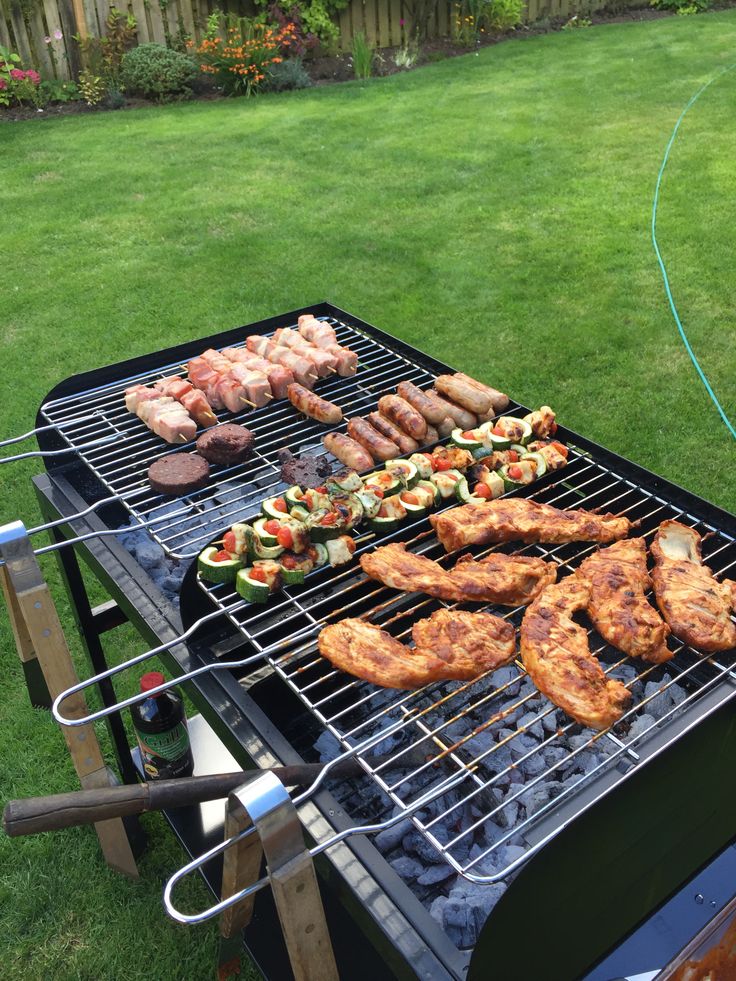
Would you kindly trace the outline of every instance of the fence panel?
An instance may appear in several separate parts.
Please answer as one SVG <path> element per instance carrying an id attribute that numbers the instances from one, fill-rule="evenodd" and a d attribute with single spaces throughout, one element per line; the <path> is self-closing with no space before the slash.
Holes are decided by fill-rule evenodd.
<path id="1" fill-rule="evenodd" d="M 61 79 L 77 77 L 80 67 L 78 46 L 72 39 L 74 34 L 100 36 L 104 31 L 112 0 L 34 0 L 25 16 L 19 0 L 0 0 L 0 44 L 18 52 L 25 65 L 37 67 L 44 76 L 54 75 Z M 136 18 L 138 43 L 154 42 L 163 43 L 178 33 L 180 22 L 197 43 L 201 40 L 208 14 L 218 7 L 242 16 L 252 16 L 258 12 L 253 0 L 124 0 L 118 7 L 130 11 Z M 352 0 L 338 15 L 339 33 L 338 48 L 350 52 L 354 35 L 362 31 L 369 43 L 377 47 L 399 46 L 407 40 L 407 26 L 411 19 L 404 0 Z M 549 16 L 564 18 L 600 9 L 607 0 L 527 0 L 523 21 L 530 23 Z M 459 0 L 439 0 L 430 25 L 429 37 L 446 37 L 450 35 L 454 4 Z M 629 6 L 641 5 L 642 0 L 629 0 Z M 61 32 L 64 39 L 57 39 L 54 32 Z M 47 35 L 52 39 L 48 45 L 44 40 Z"/>

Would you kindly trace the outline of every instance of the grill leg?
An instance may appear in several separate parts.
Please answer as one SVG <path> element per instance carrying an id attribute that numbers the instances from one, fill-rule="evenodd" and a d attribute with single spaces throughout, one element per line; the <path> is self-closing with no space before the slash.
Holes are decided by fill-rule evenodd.
<path id="1" fill-rule="evenodd" d="M 225 834 L 227 839 L 254 824 L 257 833 L 230 847 L 224 854 L 223 881 L 223 899 L 252 885 L 259 873 L 262 857 L 265 857 L 274 897 L 295 981 L 339 981 L 332 947 L 311 854 L 305 846 L 302 828 L 295 807 L 282 783 L 272 773 L 261 773 L 229 795 L 226 815 Z M 221 918 L 221 935 L 226 941 L 221 948 L 220 971 L 233 964 L 223 964 L 223 957 L 233 954 L 229 941 L 250 922 L 254 901 L 254 894 L 224 911 Z"/>
<path id="2" fill-rule="evenodd" d="M 55 553 L 66 589 L 77 628 L 95 674 L 103 673 L 108 667 L 98 628 L 91 607 L 79 564 L 73 548 L 58 549 Z M 123 782 L 129 784 L 137 782 L 137 773 L 120 713 L 113 713 L 105 719 Z M 98 686 L 103 706 L 108 707 L 117 702 L 111 679 L 104 679 Z M 52 534 L 55 542 L 64 541 L 64 536 L 54 527 Z"/>

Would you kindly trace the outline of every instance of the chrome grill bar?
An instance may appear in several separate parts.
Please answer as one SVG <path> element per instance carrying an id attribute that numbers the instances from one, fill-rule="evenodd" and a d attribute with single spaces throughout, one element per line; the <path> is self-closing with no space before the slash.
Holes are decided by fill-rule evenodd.
<path id="1" fill-rule="evenodd" d="M 120 530 L 122 534 L 142 527 L 174 559 L 192 559 L 219 532 L 257 512 L 263 499 L 284 490 L 277 453 L 280 448 L 310 452 L 316 456 L 327 456 L 320 439 L 328 432 L 345 426 L 326 427 L 300 415 L 287 399 L 273 401 L 269 406 L 236 414 L 220 411 L 217 419 L 245 424 L 256 436 L 253 456 L 243 464 L 232 467 L 212 466 L 212 480 L 207 488 L 176 500 L 155 495 L 148 484 L 147 471 L 152 462 L 176 452 L 192 452 L 192 447 L 172 448 L 147 429 L 124 405 L 124 389 L 134 384 L 150 384 L 169 375 L 186 373 L 186 365 L 170 362 L 154 369 L 43 404 L 40 416 L 56 431 L 68 448 L 74 450 L 107 492 L 105 503 L 120 502 L 131 519 L 131 526 Z M 334 375 L 318 382 L 318 394 L 342 407 L 346 418 L 374 410 L 379 397 L 405 379 L 427 389 L 435 379 L 428 370 L 376 338 L 329 316 L 340 344 L 350 347 L 359 357 L 358 373 L 349 379 Z M 230 346 L 243 347 L 248 331 L 245 327 L 242 342 Z"/>
<path id="2" fill-rule="evenodd" d="M 439 608 L 471 608 L 417 594 L 398 594 L 352 567 L 302 590 L 286 590 L 264 609 L 246 605 L 234 611 L 232 588 L 198 583 L 256 650 L 261 650 L 276 672 L 347 754 L 374 736 L 371 750 L 356 754 L 385 797 L 385 816 L 402 810 L 455 871 L 477 882 L 492 882 L 504 877 L 539 848 L 539 833 L 545 842 L 562 828 L 561 805 L 571 801 L 585 807 L 602 774 L 608 778 L 607 791 L 647 757 L 650 736 L 662 733 L 665 743 L 678 737 L 680 725 L 669 725 L 721 685 L 723 701 L 733 696 L 736 679 L 736 651 L 706 658 L 671 637 L 674 658 L 661 667 L 630 659 L 609 646 L 590 628 L 590 647 L 610 675 L 623 677 L 634 696 L 631 706 L 611 729 L 593 734 L 568 718 L 550 726 L 559 711 L 533 688 L 523 687 L 527 675 L 520 661 L 470 682 L 434 685 L 411 692 L 383 690 L 338 672 L 315 650 L 315 635 L 323 626 L 349 616 L 365 616 L 405 643 L 410 637 L 412 623 Z M 525 490 L 525 496 L 561 508 L 593 508 L 622 514 L 639 523 L 638 533 L 649 541 L 662 520 L 674 518 L 691 525 L 704 535 L 704 559 L 718 575 L 736 567 L 736 543 L 733 538 L 630 480 L 574 446 L 566 469 Z M 517 554 L 537 555 L 558 565 L 561 576 L 572 573 L 597 546 L 587 543 L 525 545 L 512 550 Z M 444 563 L 450 561 L 423 519 L 375 543 L 402 539 L 414 551 Z M 488 847 L 470 856 L 467 843 L 511 806 L 525 807 L 525 815 Z M 516 768 L 536 758 L 540 771 L 516 792 L 503 789 Z M 676 690 L 678 702 L 648 724 L 636 727 L 656 698 Z M 388 761 L 372 764 L 373 748 L 383 732 L 401 736 Z M 551 731 L 542 728 L 543 738 L 515 757 L 506 755 L 512 743 L 547 721 Z M 442 800 L 417 811 L 417 800 L 425 800 L 438 778 L 453 788 Z M 585 773 L 559 780 L 587 753 L 601 755 Z M 525 858 L 504 864 L 501 850 L 511 842 L 522 843 Z M 558 782 L 555 795 L 538 806 L 527 807 L 537 789 Z M 518 626 L 525 610 L 482 606 Z M 396 765 L 419 751 L 425 761 L 396 773 Z M 475 557 L 512 549 L 508 545 L 472 549 Z M 493 736 L 509 717 L 509 733 L 497 741 Z M 522 726 L 517 719 L 531 710 L 535 717 Z M 478 812 L 470 823 L 462 818 L 472 807 Z M 275 639 L 279 631 L 288 635 L 282 642 Z M 648 681 L 656 686 L 644 693 Z"/>

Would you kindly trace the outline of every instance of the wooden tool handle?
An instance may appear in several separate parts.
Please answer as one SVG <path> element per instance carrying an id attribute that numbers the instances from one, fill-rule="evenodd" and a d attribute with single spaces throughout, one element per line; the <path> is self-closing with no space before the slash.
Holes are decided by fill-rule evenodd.
<path id="1" fill-rule="evenodd" d="M 2 822 L 7 835 L 13 837 L 93 823 L 107 819 L 184 806 L 222 798 L 245 781 L 250 771 L 238 771 L 232 773 L 173 779 L 95 789 L 10 801 L 5 806 Z M 322 770 L 321 764 L 299 764 L 291 766 L 275 767 L 270 770 L 287 786 L 303 786 L 312 782 Z M 349 776 L 362 772 L 358 764 L 351 760 L 345 760 L 332 769 L 330 776 Z"/>

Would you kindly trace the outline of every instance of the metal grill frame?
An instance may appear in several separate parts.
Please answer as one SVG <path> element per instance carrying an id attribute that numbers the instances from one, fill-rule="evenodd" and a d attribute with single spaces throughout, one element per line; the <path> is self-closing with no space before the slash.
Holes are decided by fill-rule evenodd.
<path id="1" fill-rule="evenodd" d="M 667 672 L 673 677 L 647 696 L 635 700 L 616 725 L 567 752 L 565 756 L 523 784 L 522 789 L 485 812 L 448 842 L 435 833 L 452 813 L 478 800 L 515 766 L 584 728 L 570 720 L 516 761 L 482 777 L 480 769 L 494 763 L 493 755 L 528 728 L 515 726 L 513 735 L 469 758 L 465 745 L 513 710 L 540 697 L 536 690 L 509 704 L 498 704 L 486 723 L 473 727 L 466 736 L 443 740 L 443 729 L 515 688 L 516 678 L 498 689 L 485 690 L 483 678 L 453 686 L 446 683 L 411 692 L 389 692 L 340 673 L 318 655 L 313 634 L 324 625 L 350 615 L 364 615 L 406 643 L 413 620 L 438 608 L 469 607 L 416 594 L 403 594 L 367 579 L 354 565 L 306 589 L 292 587 L 263 607 L 246 604 L 230 586 L 213 586 L 196 577 L 198 586 L 270 665 L 322 727 L 333 735 L 347 754 L 366 739 L 381 719 L 389 721 L 389 733 L 414 726 L 417 734 L 394 754 L 394 760 L 423 745 L 428 761 L 399 776 L 390 777 L 391 761 L 372 766 L 373 745 L 355 755 L 387 798 L 387 807 L 401 808 L 454 871 L 472 881 L 487 884 L 505 879 L 563 829 L 575 817 L 615 788 L 641 764 L 673 742 L 704 715 L 716 710 L 736 693 L 736 651 L 704 656 L 671 637 L 669 643 L 676 656 L 662 667 L 631 659 L 607 645 L 591 627 L 588 631 L 593 655 L 605 657 L 607 674 L 628 663 L 638 669 L 627 688 Z M 676 518 L 694 526 L 706 536 L 704 561 L 712 566 L 724 550 L 727 563 L 719 562 L 714 571 L 721 575 L 736 568 L 736 544 L 733 537 L 600 462 L 592 451 L 575 445 L 573 434 L 568 435 L 572 451 L 567 467 L 514 494 L 562 507 L 601 507 L 650 523 L 643 537 L 650 540 L 661 519 Z M 515 802 L 525 803 L 524 796 L 599 742 L 609 742 L 610 754 L 528 817 L 513 825 L 498 841 L 472 859 L 461 860 L 453 853 L 467 836 Z M 461 800 L 425 819 L 412 812 L 414 802 L 428 791 L 426 782 L 408 796 L 400 789 L 425 771 L 428 776 L 440 760 L 450 772 L 439 784 L 460 792 Z M 547 546 L 540 543 L 507 550 L 556 562 L 562 575 L 569 574 L 598 546 L 587 542 Z M 686 698 L 633 737 L 624 731 L 654 698 L 681 682 L 688 688 Z M 362 548 L 408 538 L 415 550 L 443 560 L 444 552 L 423 518 Z M 477 867 L 521 835 L 528 835 L 526 853 L 491 874 L 482 874 Z M 290 629 L 289 639 L 263 645 L 251 624 L 276 618 L 279 630 Z M 524 610 L 473 604 L 468 608 L 489 611 L 519 624 Z M 343 723 L 373 701 L 378 707 L 356 723 Z M 542 706 L 533 725 L 556 710 L 549 701 Z M 338 705 L 352 693 L 355 701 L 329 712 L 329 702 Z M 502 546 L 472 550 L 479 558 Z M 310 606 L 325 608 L 320 618 L 311 617 Z M 310 620 L 304 628 L 294 630 L 293 621 Z M 409 624 L 398 632 L 390 627 L 399 621 Z M 527 674 L 517 659 L 518 680 Z M 439 713 L 438 723 L 424 721 Z M 470 693 L 480 688 L 479 701 Z"/>
<path id="2" fill-rule="evenodd" d="M 243 347 L 248 334 L 270 336 L 277 327 L 295 327 L 299 311 L 212 338 L 167 353 L 165 364 L 150 358 L 121 364 L 114 380 L 99 382 L 106 372 L 78 376 L 72 393 L 65 382 L 51 392 L 39 410 L 38 424 L 56 428 L 38 435 L 42 450 L 52 443 L 56 453 L 61 446 L 73 450 L 99 484 L 109 503 L 121 503 L 135 525 L 120 532 L 145 529 L 170 559 L 193 559 L 220 530 L 257 513 L 263 498 L 283 493 L 287 486 L 281 479 L 276 453 L 284 446 L 331 459 L 320 442 L 328 432 L 345 430 L 347 418 L 374 410 L 380 395 L 394 391 L 399 381 L 408 380 L 423 388 L 431 387 L 438 372 L 418 361 L 412 349 L 331 307 L 326 313 L 319 304 L 311 310 L 335 327 L 339 342 L 359 354 L 357 375 L 347 378 L 335 376 L 317 382 L 317 394 L 342 407 L 345 417 L 339 425 L 329 427 L 303 416 L 284 398 L 259 409 L 234 414 L 221 409 L 217 419 L 245 425 L 255 433 L 254 453 L 245 463 L 230 467 L 211 465 L 212 477 L 206 488 L 173 500 L 154 493 L 147 482 L 147 469 L 154 461 L 173 454 L 193 452 L 192 444 L 177 448 L 165 443 L 124 407 L 124 389 L 133 384 L 151 384 L 168 375 L 185 373 L 185 361 L 209 347 Z M 99 444 L 107 435 L 111 442 Z"/>
<path id="3" fill-rule="evenodd" d="M 108 528 L 105 512 L 87 511 L 82 519 L 73 517 L 89 503 L 77 484 L 78 462 L 70 453 L 47 461 L 48 473 L 32 480 L 45 520 L 66 518 L 68 527 L 54 530 L 54 536 L 83 533 L 89 536 L 78 549 L 108 593 L 121 603 L 142 636 L 152 645 L 167 641 L 174 645 L 163 656 L 173 674 L 211 664 L 214 652 L 227 655 L 243 637 L 215 630 L 199 634 L 187 644 L 173 644 L 182 627 L 177 611 L 114 537 L 103 537 Z M 389 961 L 396 955 L 410 975 L 466 977 L 470 954 L 458 951 L 369 840 L 359 835 L 329 851 L 329 875 L 345 885 L 339 902 L 368 924 L 365 928 Z M 596 862 L 599 823 L 609 823 L 612 853 L 616 859 L 607 871 L 628 884 L 630 871 L 624 851 L 639 829 L 632 827 L 631 805 L 638 805 L 652 773 L 664 790 L 663 775 L 682 762 L 692 763 L 693 746 L 705 758 L 712 783 L 703 785 L 703 798 L 708 799 L 718 771 L 706 739 L 721 736 L 731 713 L 720 711 L 706 725 L 704 712 L 688 727 L 694 731 L 644 773 L 638 767 L 631 782 L 564 833 L 523 870 L 485 928 L 476 953 L 484 955 L 489 941 L 496 965 L 521 914 L 537 901 L 541 882 L 553 891 L 560 880 L 551 880 L 547 870 L 556 865 L 561 876 L 577 857 L 577 828 L 589 837 L 594 825 L 596 845 L 589 857 Z M 283 762 L 298 763 L 305 759 L 279 726 L 277 713 L 269 713 L 271 667 L 240 679 L 230 672 L 206 672 L 190 682 L 189 693 L 227 747 L 248 765 L 268 766 Z M 647 883 L 647 899 L 627 894 L 612 928 L 603 930 L 591 952 L 589 943 L 573 974 L 619 937 L 729 839 L 732 829 L 722 821 L 708 825 L 709 836 L 689 840 L 698 848 L 677 851 L 677 861 L 645 865 L 656 881 Z M 630 480 L 710 525 L 736 537 L 736 521 L 730 513 L 577 434 L 562 434 Z M 452 369 L 329 304 L 312 304 L 290 314 L 279 315 L 259 324 L 183 344 L 166 352 L 167 360 L 185 360 L 208 346 L 230 345 L 245 331 L 267 333 L 301 313 L 332 314 L 387 339 L 436 374 Z M 332 793 L 322 789 L 299 810 L 308 834 L 317 841 L 350 823 Z M 164 360 L 161 354 L 148 355 L 73 377 L 58 385 L 49 397 L 71 393 L 147 370 Z M 199 602 L 203 612 L 213 609 L 208 599 L 194 587 L 187 597 L 190 608 L 182 611 L 188 623 Z M 38 438 L 43 449 L 63 449 L 65 445 L 53 432 L 42 432 Z M 558 917 L 545 943 L 560 938 Z M 610 880 L 600 895 L 600 905 L 610 901 Z M 619 841 L 621 820 L 629 824 L 629 837 Z M 659 814 L 660 798 L 655 796 L 648 803 Z M 521 910 L 513 903 L 518 895 L 527 898 Z M 660 859 L 669 853 L 653 848 Z M 215 872 L 212 889 L 220 889 Z M 568 859 L 568 865 L 559 869 L 560 859 Z"/>

